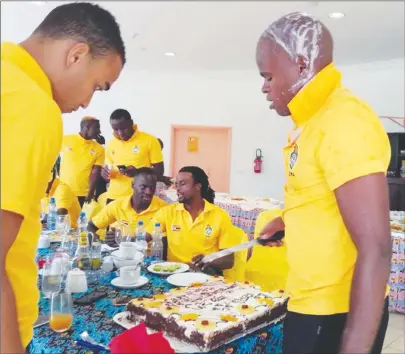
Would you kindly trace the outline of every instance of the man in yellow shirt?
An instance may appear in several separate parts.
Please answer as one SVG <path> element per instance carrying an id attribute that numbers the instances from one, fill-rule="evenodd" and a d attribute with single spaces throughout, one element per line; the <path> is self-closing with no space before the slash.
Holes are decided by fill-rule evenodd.
<path id="1" fill-rule="evenodd" d="M 95 233 L 100 229 L 105 229 L 113 223 L 122 221 L 127 223 L 130 227 L 130 232 L 134 232 L 138 221 L 143 221 L 145 228 L 152 219 L 157 211 L 168 204 L 168 203 L 154 196 L 156 188 L 157 178 L 154 169 L 144 167 L 137 169 L 132 183 L 133 193 L 131 196 L 118 199 L 113 201 L 104 207 L 89 223 L 88 227 L 91 232 Z M 115 239 L 114 232 L 107 232 L 107 238 L 106 240 L 108 244 L 115 244 Z"/>
<path id="2" fill-rule="evenodd" d="M 134 123 L 129 112 L 123 109 L 117 109 L 111 115 L 110 120 L 111 126 L 114 132 L 114 138 L 108 144 L 106 148 L 106 157 L 105 161 L 108 167 L 102 167 L 102 176 L 109 184 L 107 192 L 108 196 L 107 203 L 115 199 L 132 195 L 132 190 L 131 185 L 136 169 L 143 167 L 153 167 L 159 181 L 163 177 L 164 170 L 163 155 L 157 138 L 149 134 L 139 131 L 138 127 Z"/>
<path id="3" fill-rule="evenodd" d="M 55 198 L 57 210 L 57 215 L 69 215 L 71 226 L 73 228 L 77 228 L 77 222 L 81 209 L 81 207 L 77 198 L 70 187 L 59 179 L 56 175 L 56 168 L 54 167 L 52 174 L 52 180 L 48 183 L 48 187 L 46 192 L 47 196 Z"/>
<path id="4" fill-rule="evenodd" d="M 264 81 L 262 90 L 279 116 L 292 116 L 295 126 L 284 149 L 285 170 L 287 177 L 285 188 L 285 207 L 282 217 L 271 221 L 261 232 L 266 239 L 277 231 L 285 228 L 289 270 L 286 287 L 290 297 L 284 328 L 284 353 L 381 353 L 388 320 L 387 282 L 390 270 L 391 244 L 386 173 L 390 159 L 389 141 L 379 118 L 367 104 L 341 85 L 341 75 L 333 63 L 333 42 L 330 32 L 321 22 L 306 14 L 294 13 L 285 16 L 270 25 L 260 38 L 257 47 L 257 64 Z"/>
<path id="5" fill-rule="evenodd" d="M 100 134 L 100 121 L 93 117 L 84 117 L 80 124 L 80 132 L 77 134 L 64 136 L 62 146 L 62 156 L 60 170 L 60 180 L 70 186 L 77 197 L 82 208 L 85 202 L 90 202 L 95 196 L 96 186 L 97 182 L 101 175 L 101 168 L 104 163 L 104 148 L 98 142 L 94 141 Z"/>
<path id="6" fill-rule="evenodd" d="M 49 180 L 49 174 L 60 150 L 63 133 L 61 113 L 68 113 L 88 105 L 95 91 L 108 89 L 118 77 L 125 62 L 125 51 L 118 26 L 110 13 L 96 5 L 88 3 L 68 3 L 53 9 L 28 39 L 19 44 L 2 43 L 1 50 L 1 262 L 2 275 L 1 286 L 1 353 L 23 353 L 31 340 L 33 333 L 32 327 L 38 313 L 37 267 L 35 263 L 35 257 L 40 229 L 40 201 L 44 194 Z"/>
<path id="7" fill-rule="evenodd" d="M 155 215 L 155 221 L 160 223 L 162 231 L 167 234 L 167 261 L 187 263 L 198 269 L 209 272 L 219 273 L 234 266 L 234 254 L 224 257 L 207 264 L 201 261 L 204 256 L 235 245 L 242 241 L 233 237 L 233 227 L 229 215 L 222 209 L 214 204 L 215 193 L 209 185 L 208 176 L 200 167 L 188 166 L 180 170 L 176 178 L 176 187 L 179 201 L 162 209 Z M 151 234 L 153 222 L 146 230 Z"/>

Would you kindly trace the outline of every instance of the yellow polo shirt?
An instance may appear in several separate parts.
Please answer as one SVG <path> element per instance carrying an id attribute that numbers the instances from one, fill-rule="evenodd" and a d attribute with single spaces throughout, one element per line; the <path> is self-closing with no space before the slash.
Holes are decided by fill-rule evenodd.
<path id="1" fill-rule="evenodd" d="M 6 263 L 6 270 L 15 295 L 19 327 L 22 343 L 26 347 L 29 343 L 33 335 L 32 327 L 38 315 L 39 292 L 37 288 L 37 267 L 35 261 L 38 240 L 41 228 L 40 221 L 40 202 L 47 188 L 49 173 L 52 169 L 60 150 L 63 132 L 61 112 L 52 97 L 51 83 L 35 59 L 19 45 L 8 43 L 1 43 L 1 209 L 13 212 L 24 217 L 18 234 L 15 241 L 7 254 Z"/>
<path id="2" fill-rule="evenodd" d="M 271 291 L 279 289 L 285 289 L 285 286 L 288 272 L 288 268 L 286 252 L 286 246 L 274 247 L 263 246 L 257 245 L 252 250 L 252 257 L 247 261 L 245 279 L 249 281 L 261 286 L 262 291 Z M 260 233 L 268 222 L 282 215 L 282 209 L 272 209 L 270 210 L 266 210 L 260 213 L 256 221 L 254 236 L 255 238 L 259 237 Z"/>
<path id="3" fill-rule="evenodd" d="M 86 140 L 79 134 L 70 135 L 64 136 L 62 146 L 62 155 L 60 169 L 60 180 L 70 186 L 76 196 L 87 196 L 89 189 L 90 177 L 93 166 L 102 166 L 104 163 L 104 149 L 100 144 L 93 140 Z"/>
<path id="4" fill-rule="evenodd" d="M 168 203 L 157 197 L 153 197 L 151 203 L 147 209 L 138 214 L 133 208 L 131 204 L 132 194 L 131 196 L 118 199 L 111 202 L 104 207 L 92 220 L 93 224 L 99 229 L 105 229 L 110 225 L 118 221 L 119 222 L 123 221 L 127 222 L 130 227 L 131 232 L 134 232 L 137 225 L 138 221 L 143 221 L 145 227 L 147 227 L 158 210 L 168 205 Z"/>
<path id="5" fill-rule="evenodd" d="M 374 173 L 386 173 L 390 159 L 390 146 L 388 138 L 380 119 L 368 105 L 341 85 L 341 73 L 331 64 L 324 69 L 294 97 L 289 106 L 296 128 L 289 136 L 288 143 L 284 149 L 285 171 L 287 178 L 285 189 L 285 207 L 283 217 L 286 227 L 287 259 L 290 267 L 286 289 L 291 296 L 288 306 L 290 311 L 306 314 L 325 315 L 348 312 L 352 278 L 357 255 L 356 249 L 342 219 L 334 193 L 334 190 L 351 180 Z"/>
<path id="6" fill-rule="evenodd" d="M 56 205 L 58 209 L 66 209 L 70 218 L 72 228 L 77 228 L 77 221 L 81 211 L 81 208 L 78 200 L 76 196 L 73 192 L 71 188 L 66 183 L 62 182 L 57 178 L 53 182 L 49 195 L 51 197 L 55 197 Z"/>
<path id="7" fill-rule="evenodd" d="M 108 198 L 113 199 L 132 195 L 132 189 L 131 184 L 133 179 L 119 173 L 117 166 L 119 165 L 134 166 L 135 168 L 148 167 L 152 167 L 152 164 L 163 162 L 163 157 L 160 145 L 156 137 L 138 130 L 138 126 L 134 125 L 135 132 L 131 138 L 127 141 L 121 141 L 114 133 L 114 138 L 109 143 L 106 148 L 106 164 L 113 165 L 113 172 L 107 192 Z"/>
<path id="8" fill-rule="evenodd" d="M 203 212 L 193 222 L 190 214 L 181 203 L 175 203 L 161 209 L 154 217 L 155 221 L 160 223 L 163 232 L 166 233 L 168 242 L 168 261 L 186 263 L 190 263 L 192 258 L 200 254 L 207 255 L 240 243 L 240 239 L 233 236 L 233 226 L 229 216 L 223 209 L 206 201 Z M 146 229 L 150 234 L 151 230 L 150 227 Z"/>

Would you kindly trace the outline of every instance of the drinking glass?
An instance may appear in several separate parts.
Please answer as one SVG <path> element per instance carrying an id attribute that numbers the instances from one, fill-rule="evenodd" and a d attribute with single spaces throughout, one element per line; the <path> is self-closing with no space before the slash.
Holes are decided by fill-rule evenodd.
<path id="1" fill-rule="evenodd" d="M 45 264 L 42 269 L 42 284 L 41 288 L 45 298 L 50 298 L 53 293 L 60 293 L 62 280 L 61 269 L 60 265 L 53 262 Z"/>
<path id="2" fill-rule="evenodd" d="M 71 223 L 69 215 L 58 215 L 56 221 L 56 231 L 60 234 L 62 235 L 62 240 L 68 233 L 70 229 L 71 225 Z"/>
<path id="3" fill-rule="evenodd" d="M 120 223 L 116 229 L 115 230 L 115 238 L 116 242 L 118 245 L 122 242 L 131 242 L 132 240 L 132 235 L 131 235 L 129 226 L 125 223 L 124 222 L 120 222 Z"/>
<path id="4" fill-rule="evenodd" d="M 53 331 L 60 333 L 69 330 L 72 325 L 73 320 L 72 303 L 71 293 L 61 293 L 59 294 L 52 294 L 51 301 L 51 305 L 50 326 Z"/>

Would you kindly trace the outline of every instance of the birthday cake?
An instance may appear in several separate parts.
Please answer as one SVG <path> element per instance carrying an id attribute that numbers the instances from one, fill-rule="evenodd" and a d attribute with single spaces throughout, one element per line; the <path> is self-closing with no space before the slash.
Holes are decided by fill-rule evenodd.
<path id="1" fill-rule="evenodd" d="M 287 303 L 287 297 L 282 290 L 275 291 L 271 293 L 261 291 L 259 287 L 249 282 L 229 282 L 220 277 L 212 277 L 209 281 L 203 284 L 199 283 L 185 288 L 176 288 L 167 293 L 154 295 L 153 298 L 136 298 L 127 304 L 128 320 L 135 323 L 145 322 L 146 326 L 154 330 L 163 332 L 167 336 L 183 342 L 191 344 L 205 352 L 216 348 L 246 334 L 263 327 L 285 315 Z"/>

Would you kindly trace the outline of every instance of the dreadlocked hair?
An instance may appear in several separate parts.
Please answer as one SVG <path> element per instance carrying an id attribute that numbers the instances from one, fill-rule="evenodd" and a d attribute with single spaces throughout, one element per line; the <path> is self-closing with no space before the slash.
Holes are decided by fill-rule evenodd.
<path id="1" fill-rule="evenodd" d="M 195 183 L 201 185 L 201 197 L 207 201 L 211 203 L 214 203 L 215 196 L 215 192 L 210 186 L 208 177 L 204 170 L 196 166 L 186 166 L 182 168 L 179 172 L 186 172 L 191 174 Z"/>

